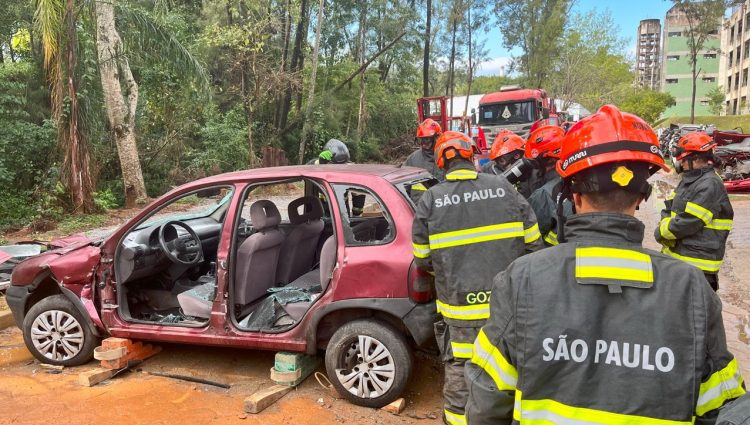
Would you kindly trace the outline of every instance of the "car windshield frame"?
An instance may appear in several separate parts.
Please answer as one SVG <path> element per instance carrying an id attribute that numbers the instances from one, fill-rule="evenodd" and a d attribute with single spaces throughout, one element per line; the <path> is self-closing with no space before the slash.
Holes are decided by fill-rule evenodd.
<path id="1" fill-rule="evenodd" d="M 207 189 L 204 188 L 200 189 L 185 194 L 166 203 L 151 214 L 130 231 L 137 231 L 173 220 L 178 221 L 182 221 L 208 217 L 211 216 L 230 202 L 234 193 L 234 186 L 220 186 L 219 188 L 224 187 L 229 189 L 229 192 L 216 204 L 208 207 L 202 211 L 190 213 L 180 212 L 176 212 L 167 216 L 154 219 L 154 216 L 158 214 L 162 210 L 180 200 L 196 194 Z"/>
<path id="2" fill-rule="evenodd" d="M 479 105 L 479 118 L 478 125 L 483 126 L 530 124 L 536 121 L 536 99 L 529 99 L 527 100 L 500 102 L 483 105 Z M 506 110 L 510 114 L 507 119 L 502 117 Z M 486 118 L 486 112 L 492 112 L 492 118 Z M 523 116 L 514 112 L 520 107 Z"/>

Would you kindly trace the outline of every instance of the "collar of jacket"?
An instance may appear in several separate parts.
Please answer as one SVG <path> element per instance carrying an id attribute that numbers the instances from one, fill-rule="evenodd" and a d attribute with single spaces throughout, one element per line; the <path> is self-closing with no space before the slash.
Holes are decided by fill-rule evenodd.
<path id="1" fill-rule="evenodd" d="M 715 172 L 714 167 L 710 166 L 706 167 L 682 172 L 682 179 L 686 184 L 690 184 L 699 179 L 700 177 L 709 172 Z"/>
<path id="2" fill-rule="evenodd" d="M 562 180 L 562 179 L 558 172 L 554 169 L 545 172 L 543 176 L 543 183 L 541 184 L 545 184 L 553 180 Z"/>
<path id="3" fill-rule="evenodd" d="M 601 241 L 609 244 L 622 245 L 636 245 L 641 248 L 644 235 L 645 226 L 641 221 L 634 217 L 626 214 L 616 213 L 597 213 L 590 213 L 576 214 L 566 220 L 565 227 L 565 235 L 568 241 Z"/>
<path id="4" fill-rule="evenodd" d="M 429 161 L 432 162 L 434 162 L 434 152 L 430 150 L 431 151 L 426 151 L 420 148 L 419 150 L 424 158 Z"/>
<path id="5" fill-rule="evenodd" d="M 449 168 L 446 173 L 446 180 L 452 181 L 461 180 L 473 180 L 477 179 L 478 173 L 474 167 L 473 164 L 467 161 L 456 161 L 456 163 Z"/>

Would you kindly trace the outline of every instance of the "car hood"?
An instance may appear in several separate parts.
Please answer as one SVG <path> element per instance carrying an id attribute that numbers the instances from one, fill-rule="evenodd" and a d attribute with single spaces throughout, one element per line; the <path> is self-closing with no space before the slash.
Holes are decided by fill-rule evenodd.
<path id="1" fill-rule="evenodd" d="M 21 262 L 15 267 L 11 276 L 11 284 L 15 286 L 23 286 L 31 284 L 46 271 L 50 272 L 57 282 L 64 285 L 77 284 L 84 284 L 90 282 L 93 275 L 93 270 L 99 262 L 100 254 L 99 241 L 79 239 L 66 245 L 58 243 L 59 248 L 50 250 Z M 53 243 L 58 241 L 53 241 L 48 245 L 54 247 Z"/>

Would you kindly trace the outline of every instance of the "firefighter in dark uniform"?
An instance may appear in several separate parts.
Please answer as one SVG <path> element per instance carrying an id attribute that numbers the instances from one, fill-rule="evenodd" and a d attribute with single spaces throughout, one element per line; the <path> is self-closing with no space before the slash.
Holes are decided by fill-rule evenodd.
<path id="1" fill-rule="evenodd" d="M 337 164 L 346 164 L 351 163 L 350 153 L 345 143 L 337 139 L 330 139 L 324 146 L 317 159 L 311 160 L 306 165 Z M 351 212 L 352 216 L 360 216 L 363 212 L 364 205 L 366 201 L 366 195 L 352 193 L 352 205 Z M 322 192 L 318 193 L 325 210 L 328 204 L 325 194 Z M 349 210 L 349 205 L 347 201 L 346 209 Z"/>
<path id="2" fill-rule="evenodd" d="M 745 393 L 738 363 L 727 349 L 719 299 L 698 269 L 668 256 L 642 247 L 645 225 L 633 216 L 637 207 L 650 194 L 649 176 L 660 168 L 666 170 L 656 135 L 642 119 L 606 104 L 599 111 L 575 124 L 566 136 L 557 169 L 570 189 L 577 214 L 568 219 L 559 245 L 519 258 L 495 278 L 491 299 L 491 316 L 475 341 L 472 359 L 465 367 L 470 393 L 466 414 L 469 424 L 643 424 L 678 425 L 714 421 L 719 407 Z"/>
<path id="3" fill-rule="evenodd" d="M 464 410 L 467 394 L 463 371 L 464 362 L 471 357 L 473 343 L 478 331 L 489 315 L 489 299 L 492 277 L 521 255 L 541 248 L 542 244 L 534 215 L 529 205 L 504 177 L 476 172 L 471 159 L 477 150 L 473 140 L 461 132 L 447 131 L 439 139 L 434 150 L 438 167 L 446 170 L 446 181 L 430 188 L 419 200 L 413 224 L 413 246 L 416 265 L 424 270 L 434 273 L 438 312 L 442 314 L 442 320 L 435 325 L 435 331 L 445 368 L 444 397 L 444 419 L 451 424 L 464 424 Z"/>
<path id="4" fill-rule="evenodd" d="M 416 167 L 424 169 L 428 171 L 439 181 L 445 181 L 445 172 L 436 165 L 434 153 L 435 142 L 442 132 L 440 125 L 435 121 L 428 118 L 423 121 L 417 128 L 416 139 L 419 145 L 419 149 L 415 150 L 406 160 L 403 165 Z"/>
<path id="5" fill-rule="evenodd" d="M 724 256 L 727 237 L 732 227 L 734 212 L 722 180 L 717 174 L 714 167 L 717 162 L 712 152 L 716 145 L 711 136 L 700 132 L 686 133 L 673 148 L 672 156 L 675 168 L 682 177 L 681 181 L 665 203 L 665 208 L 661 213 L 660 225 L 655 230 L 655 239 L 663 245 L 662 252 L 696 266 L 704 272 L 707 280 L 714 290 L 718 290 L 718 273 Z"/>
<path id="6" fill-rule="evenodd" d="M 536 162 L 541 175 L 539 179 L 539 187 L 534 190 L 528 200 L 534 211 L 538 221 L 541 235 L 546 245 L 551 246 L 557 244 L 558 223 L 558 204 L 558 198 L 561 194 L 562 179 L 555 169 L 556 162 L 559 158 L 562 142 L 565 132 L 560 126 L 547 125 L 538 128 L 532 132 L 525 145 L 525 157 Z M 566 200 L 562 202 L 563 218 L 572 215 L 572 204 Z"/>
<path id="7" fill-rule="evenodd" d="M 500 175 L 504 173 L 514 164 L 524 156 L 524 149 L 525 143 L 524 139 L 507 129 L 501 129 L 496 136 L 495 140 L 490 149 L 489 157 L 490 161 L 482 167 L 482 172 Z M 532 170 L 533 175 L 530 174 L 526 179 L 521 180 L 513 186 L 520 192 L 527 200 L 532 192 L 532 186 L 539 178 L 535 176 L 537 170 Z"/>

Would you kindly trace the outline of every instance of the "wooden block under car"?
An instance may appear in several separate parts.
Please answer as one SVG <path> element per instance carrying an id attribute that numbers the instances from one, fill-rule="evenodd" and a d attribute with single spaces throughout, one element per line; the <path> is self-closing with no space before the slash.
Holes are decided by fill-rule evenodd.
<path id="1" fill-rule="evenodd" d="M 320 359 L 314 356 L 310 356 L 298 353 L 280 352 L 275 355 L 275 364 L 271 371 L 271 379 L 277 384 L 293 387 L 298 385 L 314 372 L 320 363 Z"/>
<path id="2" fill-rule="evenodd" d="M 244 402 L 244 408 L 245 412 L 255 414 L 259 413 L 272 404 L 281 398 L 293 389 L 292 387 L 279 385 L 274 385 L 274 386 L 258 391 L 245 399 Z"/>
<path id="3" fill-rule="evenodd" d="M 382 410 L 384 410 L 388 412 L 393 414 L 397 414 L 401 413 L 404 409 L 406 405 L 405 400 L 404 398 L 400 398 L 398 399 L 383 407 L 382 406 Z"/>
<path id="4" fill-rule="evenodd" d="M 160 352 L 161 347 L 141 343 L 122 338 L 108 338 L 103 341 L 98 354 L 98 358 L 101 358 L 101 367 L 107 369 L 120 369 L 128 365 L 128 361 L 135 360 L 144 360 Z"/>

